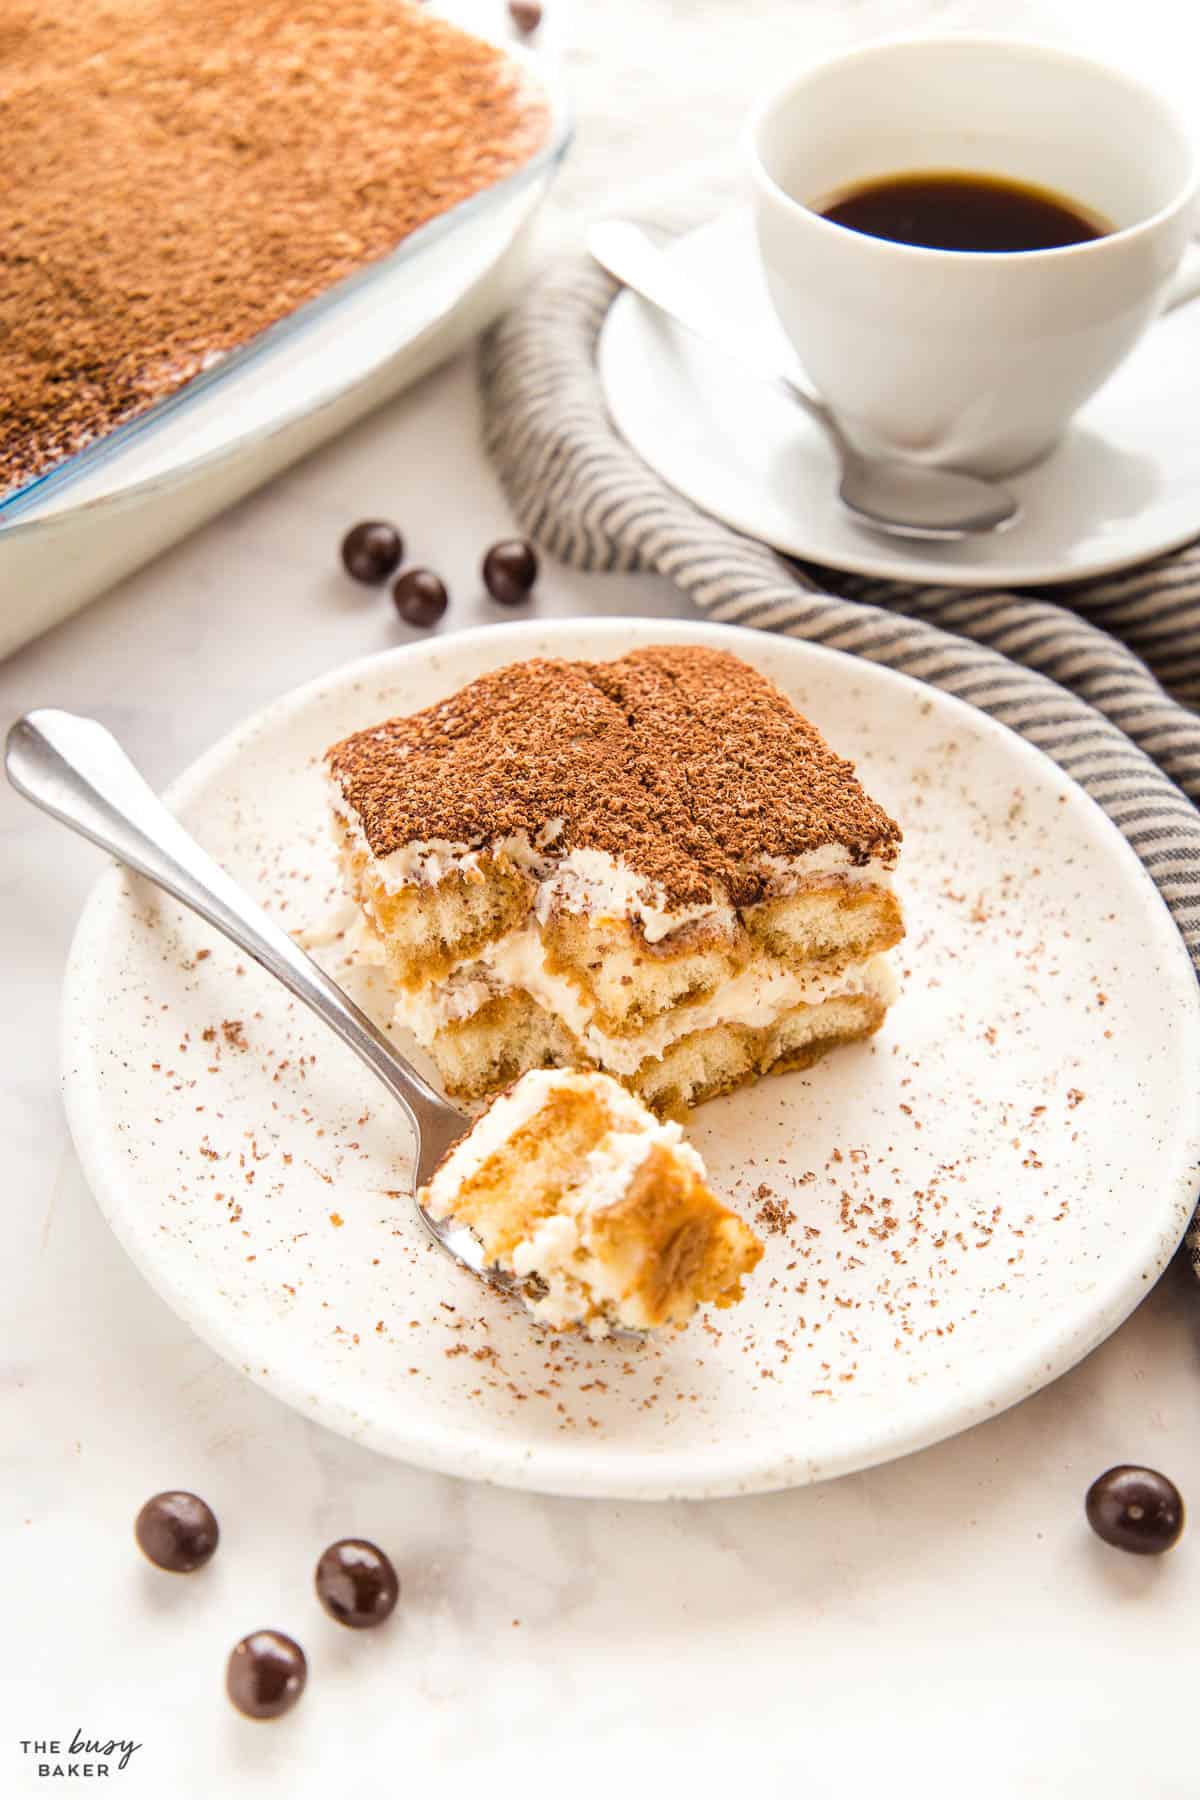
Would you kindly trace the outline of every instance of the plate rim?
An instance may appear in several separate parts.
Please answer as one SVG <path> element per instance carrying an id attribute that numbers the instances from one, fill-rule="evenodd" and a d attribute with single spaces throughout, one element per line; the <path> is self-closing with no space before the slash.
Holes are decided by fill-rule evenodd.
<path id="1" fill-rule="evenodd" d="M 828 554 L 829 547 L 811 543 L 801 546 L 798 537 L 787 543 L 764 536 L 757 521 L 733 507 L 716 514 L 670 480 L 641 445 L 625 434 L 622 392 L 611 373 L 621 353 L 621 335 L 634 329 L 628 321 L 654 317 L 654 309 L 628 288 L 618 292 L 602 323 L 596 349 L 596 366 L 604 402 L 613 427 L 623 444 L 647 466 L 653 476 L 702 515 L 785 556 L 840 573 L 871 579 L 943 587 L 1015 589 L 1071 586 L 1127 571 L 1178 549 L 1200 536 L 1200 486 L 1193 523 L 1155 538 L 1154 543 L 1098 555 L 1066 570 L 1057 562 L 984 566 L 976 562 L 949 566 L 930 559 L 918 539 L 881 538 L 878 543 L 864 530 L 862 551 L 839 547 L 835 561 Z M 704 234 L 735 229 L 751 215 L 748 205 L 736 205 L 680 234 L 667 249 L 668 254 Z M 1013 481 L 1038 480 L 1038 467 L 1014 475 Z M 1002 541 L 1011 542 L 1020 528 L 1019 519 L 1011 532 L 999 534 Z"/>
<path id="2" fill-rule="evenodd" d="M 335 1381 L 319 1390 L 286 1368 L 249 1366 L 249 1340 L 228 1329 L 211 1293 L 193 1294 L 148 1259 L 121 1203 L 125 1157 L 103 1132 L 103 1081 L 98 1044 L 87 1041 L 97 1014 L 87 1003 L 87 988 L 102 998 L 105 978 L 90 945 L 120 909 L 124 870 L 116 864 L 101 874 L 88 893 L 72 939 L 63 984 L 60 1018 L 64 1107 L 81 1170 L 105 1221 L 154 1292 L 218 1355 L 294 1410 L 367 1447 L 417 1467 L 528 1491 L 564 1496 L 638 1500 L 705 1499 L 785 1489 L 869 1468 L 945 1440 L 1005 1410 L 1072 1368 L 1125 1320 L 1170 1260 L 1193 1212 L 1200 1178 L 1200 1085 L 1172 1143 L 1171 1179 L 1113 1275 L 1093 1283 L 1086 1307 L 1075 1307 L 1068 1326 L 1009 1364 L 1004 1382 L 950 1401 L 935 1387 L 933 1403 L 905 1414 L 898 1430 L 884 1417 L 875 1429 L 820 1460 L 782 1449 L 771 1457 L 753 1446 L 731 1456 L 720 1444 L 686 1452 L 681 1460 L 660 1449 L 637 1458 L 574 1445 L 481 1444 L 472 1431 L 426 1418 L 415 1434 L 406 1432 L 403 1416 L 365 1422 Z M 570 636 L 584 626 L 620 654 L 636 641 L 698 642 L 748 650 L 760 634 L 748 627 L 689 621 L 592 616 L 584 619 L 541 619 L 478 627 L 357 658 L 283 694 L 238 723 L 179 773 L 162 795 L 172 810 L 188 805 L 237 754 L 325 696 L 403 665 L 495 645 L 497 667 L 525 642 Z M 1126 865 L 1155 917 L 1167 964 L 1173 963 L 1191 1003 L 1175 1011 L 1176 1053 L 1200 1060 L 1200 991 L 1186 946 L 1164 901 L 1131 846 L 1095 801 L 1038 747 L 967 702 L 888 666 L 866 663 L 846 652 L 771 633 L 771 645 L 799 663 L 836 668 L 854 666 L 902 692 L 944 704 L 951 717 L 964 716 L 1029 767 L 1047 770 L 1085 803 L 1080 815 Z"/>

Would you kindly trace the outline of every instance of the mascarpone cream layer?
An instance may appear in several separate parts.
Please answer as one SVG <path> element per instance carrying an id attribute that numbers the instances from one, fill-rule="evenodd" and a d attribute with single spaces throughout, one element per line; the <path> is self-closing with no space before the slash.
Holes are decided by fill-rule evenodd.
<path id="1" fill-rule="evenodd" d="M 740 973 L 720 986 L 710 999 L 669 1009 L 640 1032 L 623 1036 L 609 1035 L 594 1023 L 593 1011 L 573 983 L 547 969 L 537 928 L 525 927 L 493 943 L 447 983 L 404 994 L 396 1005 L 396 1018 L 428 1046 L 442 1025 L 470 1017 L 496 995 L 512 989 L 522 990 L 570 1028 L 589 1057 L 620 1075 L 632 1075 L 649 1058 L 660 1058 L 680 1037 L 723 1024 L 767 1029 L 798 1005 L 816 1005 L 834 997 L 869 994 L 890 1005 L 899 989 L 889 961 L 881 954 L 827 973 L 810 967 L 799 971 L 762 957 L 754 958 Z"/>

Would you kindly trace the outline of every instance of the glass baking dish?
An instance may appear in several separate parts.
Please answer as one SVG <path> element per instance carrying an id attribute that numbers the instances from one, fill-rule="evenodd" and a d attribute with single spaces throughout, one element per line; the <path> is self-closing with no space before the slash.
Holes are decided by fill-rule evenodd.
<path id="1" fill-rule="evenodd" d="M 375 302 L 393 292 L 398 276 L 420 279 L 431 271 L 435 250 L 459 243 L 468 257 L 471 243 L 483 247 L 485 224 L 521 210 L 520 202 L 543 194 L 570 145 L 570 111 L 547 66 L 510 44 L 507 55 L 525 65 L 551 106 L 548 138 L 530 160 L 506 178 L 457 205 L 407 236 L 393 252 L 355 273 L 269 327 L 133 419 L 103 435 L 44 474 L 0 498 L 0 528 L 57 504 L 61 498 L 82 499 L 80 484 L 87 483 L 87 498 L 128 485 L 121 472 L 135 479 L 140 463 L 154 460 L 156 475 L 193 463 L 265 425 L 280 425 L 290 410 L 283 392 L 303 366 L 303 380 L 293 384 L 292 403 L 302 411 L 321 406 L 363 375 L 396 345 Z M 150 458 L 128 459 L 130 448 L 157 446 Z M 373 316 L 378 328 L 363 330 Z"/>

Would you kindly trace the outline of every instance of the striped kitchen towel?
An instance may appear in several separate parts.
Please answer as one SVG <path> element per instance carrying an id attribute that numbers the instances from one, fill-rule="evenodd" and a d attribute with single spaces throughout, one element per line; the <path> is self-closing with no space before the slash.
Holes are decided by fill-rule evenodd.
<path id="1" fill-rule="evenodd" d="M 712 620 L 778 631 L 895 667 L 977 706 L 1030 740 L 1086 789 L 1125 835 L 1164 896 L 1200 973 L 1200 698 L 1200 543 L 1123 574 L 1043 595 L 905 585 L 796 564 L 710 518 L 663 484 L 618 437 L 608 420 L 595 362 L 596 340 L 616 286 L 588 259 L 576 258 L 546 272 L 526 297 L 483 341 L 480 369 L 487 446 L 518 518 L 531 536 L 561 560 L 588 570 L 652 571 L 669 577 Z M 1193 1265 L 1200 1274 L 1200 1213 L 1188 1237 Z"/>

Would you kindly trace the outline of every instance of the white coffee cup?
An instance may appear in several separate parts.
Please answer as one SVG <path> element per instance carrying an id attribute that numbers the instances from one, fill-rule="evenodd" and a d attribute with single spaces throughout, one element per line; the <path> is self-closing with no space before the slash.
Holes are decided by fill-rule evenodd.
<path id="1" fill-rule="evenodd" d="M 1116 368 L 1170 297 L 1196 220 L 1200 159 L 1191 136 L 1164 101 L 1140 81 L 1090 58 L 1017 40 L 964 35 L 884 40 L 807 69 L 761 105 L 750 125 L 750 148 L 758 238 L 774 310 L 811 378 L 858 447 L 994 475 L 1013 472 L 1047 453 L 1074 412 Z M 1112 225 L 1109 234 L 1074 246 L 1012 253 L 945 251 L 878 239 L 829 221 L 814 209 L 848 188 L 880 177 L 935 170 L 986 173 L 1049 189 Z"/>

